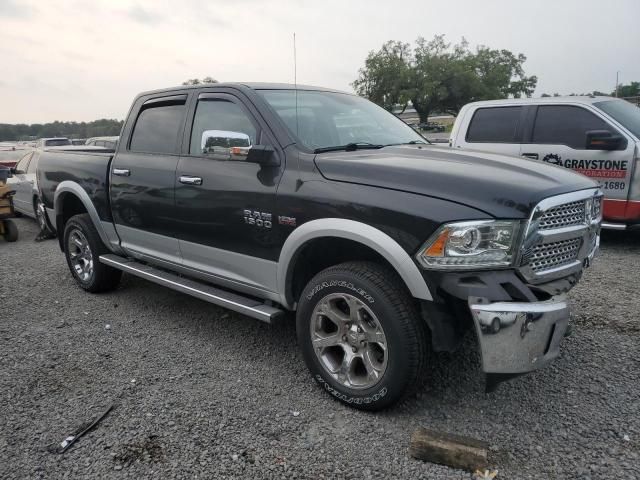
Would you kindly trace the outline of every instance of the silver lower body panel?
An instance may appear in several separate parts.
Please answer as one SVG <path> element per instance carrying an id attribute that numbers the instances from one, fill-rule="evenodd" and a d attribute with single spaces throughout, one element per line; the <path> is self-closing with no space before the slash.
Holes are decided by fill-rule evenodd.
<path id="1" fill-rule="evenodd" d="M 626 224 L 607 222 L 601 222 L 603 223 L 601 225 L 602 229 L 615 230 L 624 230 L 628 229 Z"/>

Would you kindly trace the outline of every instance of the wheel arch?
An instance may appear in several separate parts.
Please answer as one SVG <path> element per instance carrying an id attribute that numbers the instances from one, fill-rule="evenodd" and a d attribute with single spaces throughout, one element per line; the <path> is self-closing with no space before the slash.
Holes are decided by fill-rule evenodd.
<path id="1" fill-rule="evenodd" d="M 114 245 L 118 245 L 118 239 L 112 224 L 101 221 L 97 211 L 87 192 L 77 183 L 71 181 L 63 181 L 57 186 L 54 197 L 55 225 L 61 250 L 64 250 L 62 236 L 66 222 L 74 215 L 82 213 L 88 213 L 104 245 L 113 249 Z"/>
<path id="2" fill-rule="evenodd" d="M 284 244 L 279 258 L 277 272 L 277 286 L 282 299 L 282 304 L 288 308 L 294 308 L 296 300 L 294 293 L 292 280 L 295 272 L 296 266 L 301 259 L 301 254 L 312 242 L 323 239 L 340 239 L 362 245 L 383 259 L 400 277 L 413 297 L 422 300 L 433 300 L 432 296 L 427 285 L 418 268 L 406 251 L 391 237 L 377 228 L 358 221 L 335 218 L 328 218 L 306 222 L 291 233 Z"/>

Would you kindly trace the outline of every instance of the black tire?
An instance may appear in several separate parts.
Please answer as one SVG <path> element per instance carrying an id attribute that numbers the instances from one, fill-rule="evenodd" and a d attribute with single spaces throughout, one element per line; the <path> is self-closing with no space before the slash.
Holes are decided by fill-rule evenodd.
<path id="1" fill-rule="evenodd" d="M 105 292 L 113 290 L 118 287 L 122 274 L 120 270 L 110 267 L 99 262 L 99 256 L 110 252 L 103 243 L 89 215 L 90 214 L 80 214 L 72 217 L 66 224 L 64 230 L 63 242 L 65 257 L 70 270 L 79 286 L 85 290 L 94 293 Z M 90 249 L 89 254 L 92 264 L 91 273 L 83 278 L 73 266 L 72 254 L 69 247 L 69 239 L 73 234 L 79 232 L 86 240 Z"/>
<path id="2" fill-rule="evenodd" d="M 327 392 L 340 401 L 355 408 L 372 411 L 384 409 L 399 401 L 411 393 L 417 385 L 427 360 L 427 326 L 419 314 L 415 303 L 396 272 L 385 266 L 371 262 L 348 262 L 322 270 L 306 286 L 300 297 L 297 312 L 297 337 L 306 363 L 314 378 Z M 383 331 L 386 344 L 386 367 L 375 383 L 369 387 L 366 381 L 358 388 L 351 388 L 337 380 L 324 365 L 312 342 L 312 334 L 317 339 L 318 322 L 326 321 L 321 313 L 314 314 L 314 310 L 321 305 L 327 305 L 327 299 L 339 298 L 342 293 L 352 300 L 356 299 L 355 305 L 364 305 L 364 312 L 368 307 Z M 341 348 L 349 356 L 344 343 L 338 347 L 328 347 L 339 353 Z M 355 357 L 360 353 L 359 346 L 351 348 Z M 342 335 L 341 339 L 346 342 L 348 335 Z"/>
<path id="3" fill-rule="evenodd" d="M 17 226 L 13 221 L 9 220 L 4 220 L 4 239 L 8 242 L 16 242 L 19 237 L 19 232 Z"/>

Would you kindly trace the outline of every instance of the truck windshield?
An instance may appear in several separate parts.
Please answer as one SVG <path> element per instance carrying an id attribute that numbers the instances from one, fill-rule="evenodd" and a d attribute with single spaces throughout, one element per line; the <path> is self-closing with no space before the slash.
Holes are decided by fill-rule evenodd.
<path id="1" fill-rule="evenodd" d="M 621 124 L 626 128 L 638 139 L 640 139 L 640 108 L 639 108 L 628 102 L 623 100 L 611 100 L 609 101 L 597 102 L 593 104 L 603 111 Z"/>
<path id="2" fill-rule="evenodd" d="M 284 122 L 294 137 L 310 150 L 325 150 L 338 149 L 355 150 L 359 146 L 366 148 L 403 144 L 428 143 L 425 139 L 400 119 L 370 101 L 354 95 L 331 92 L 298 90 L 296 107 L 296 90 L 258 90 L 261 94 Z"/>

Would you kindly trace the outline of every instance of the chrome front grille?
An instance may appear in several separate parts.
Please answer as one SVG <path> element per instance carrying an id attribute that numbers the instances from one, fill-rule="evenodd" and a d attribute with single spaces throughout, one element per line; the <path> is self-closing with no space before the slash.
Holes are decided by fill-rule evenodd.
<path id="1" fill-rule="evenodd" d="M 560 241 L 536 245 L 533 249 L 530 259 L 530 267 L 535 272 L 539 272 L 559 267 L 573 263 L 577 260 L 582 241 L 581 237 Z"/>
<path id="2" fill-rule="evenodd" d="M 601 203 L 602 193 L 594 188 L 543 199 L 534 209 L 528 222 L 521 249 L 520 264 L 520 272 L 525 279 L 533 284 L 543 283 L 579 272 L 594 254 L 598 244 L 601 216 Z"/>
<path id="3" fill-rule="evenodd" d="M 546 230 L 566 227 L 569 226 L 581 225 L 585 223 L 585 200 L 580 200 L 553 207 L 546 211 L 540 219 L 539 230 Z"/>

